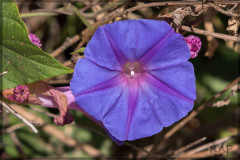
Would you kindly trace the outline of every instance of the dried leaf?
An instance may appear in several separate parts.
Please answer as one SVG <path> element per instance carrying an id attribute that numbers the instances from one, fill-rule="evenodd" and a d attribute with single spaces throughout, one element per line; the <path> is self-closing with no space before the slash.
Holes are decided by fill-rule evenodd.
<path id="1" fill-rule="evenodd" d="M 232 17 L 232 18 L 228 20 L 228 26 L 226 30 L 231 34 L 233 35 L 237 35 L 239 26 L 240 26 L 240 18 L 236 17 Z"/>

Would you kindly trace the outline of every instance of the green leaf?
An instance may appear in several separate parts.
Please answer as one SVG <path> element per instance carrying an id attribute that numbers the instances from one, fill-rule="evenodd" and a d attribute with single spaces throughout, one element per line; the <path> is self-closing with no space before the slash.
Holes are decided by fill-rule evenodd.
<path id="1" fill-rule="evenodd" d="M 12 88 L 20 84 L 25 84 L 44 79 L 47 79 L 56 76 L 73 72 L 73 70 L 69 68 L 65 67 L 55 59 L 35 45 L 29 40 L 27 29 L 24 23 L 19 16 L 19 12 L 16 4 L 12 0 L 11 3 L 7 2 L 5 3 L 3 2 L 0 13 L 0 22 L 2 27 L 0 30 L 0 35 L 2 38 L 0 42 L 0 46 L 2 50 L 1 54 L 1 58 L 2 63 L 1 72 L 8 71 L 8 72 L 0 77 L 1 84 L 3 84 L 0 89 Z"/>
<path id="2" fill-rule="evenodd" d="M 80 53 L 84 53 L 85 47 L 83 47 L 79 49 L 69 54 Z"/>

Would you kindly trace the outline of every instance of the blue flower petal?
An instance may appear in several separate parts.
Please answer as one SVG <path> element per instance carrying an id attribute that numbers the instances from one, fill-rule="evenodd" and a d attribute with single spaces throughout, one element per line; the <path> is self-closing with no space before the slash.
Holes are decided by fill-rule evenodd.
<path id="1" fill-rule="evenodd" d="M 145 64 L 145 69 L 147 70 L 151 70 L 165 68 L 170 66 L 174 66 L 187 61 L 190 57 L 190 52 L 188 47 L 182 35 L 177 33 L 172 29 L 168 30 L 170 31 L 165 30 L 165 33 L 163 38 L 154 45 L 156 46 L 153 47 L 141 57 L 139 61 Z"/>
<path id="2" fill-rule="evenodd" d="M 85 58 L 81 58 L 83 59 L 79 59 L 75 67 L 74 73 L 70 83 L 71 90 L 74 96 L 75 96 L 80 93 L 92 88 L 101 83 L 112 79 L 121 73 L 117 71 L 112 71 L 105 68 L 99 66 L 95 63 Z"/>
<path id="3" fill-rule="evenodd" d="M 128 61 L 132 61 L 137 60 L 143 56 L 149 50 L 156 45 L 156 43 L 163 39 L 166 34 L 172 29 L 170 25 L 163 21 L 147 20 L 139 19 L 141 20 L 130 20 L 120 21 L 110 24 L 108 24 L 104 26 L 105 30 L 114 42 L 119 49 L 124 55 Z"/>
<path id="4" fill-rule="evenodd" d="M 187 97 L 193 101 L 196 99 L 196 91 L 195 78 L 193 65 L 189 62 L 185 62 L 178 65 L 162 69 L 153 70 L 147 72 L 151 74 L 165 84 L 169 86 L 179 93 L 180 93 L 186 97 Z"/>
<path id="5" fill-rule="evenodd" d="M 178 97 L 173 96 L 170 94 L 166 94 L 166 92 L 162 90 L 145 82 L 139 90 L 137 106 L 134 114 L 129 132 L 129 136 L 128 139 L 131 140 L 137 139 L 150 136 L 160 132 L 164 128 L 162 127 L 167 127 L 171 125 L 186 116 L 188 112 L 192 110 L 194 102 L 184 100 Z"/>
<path id="6" fill-rule="evenodd" d="M 111 70 L 121 70 L 122 68 L 122 64 L 125 58 L 124 58 L 120 52 L 116 47 L 114 44 L 115 44 L 107 34 L 103 27 L 99 27 L 89 42 L 84 51 L 84 57 L 94 62 L 100 66 L 105 67 Z"/>

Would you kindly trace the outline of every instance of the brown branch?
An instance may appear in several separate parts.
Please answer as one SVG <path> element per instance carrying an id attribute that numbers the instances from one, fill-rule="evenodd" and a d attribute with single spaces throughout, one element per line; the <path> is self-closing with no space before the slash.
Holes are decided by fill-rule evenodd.
<path id="1" fill-rule="evenodd" d="M 56 118 L 58 116 L 56 115 L 51 113 L 38 108 L 30 106 L 31 109 L 35 111 L 43 114 L 47 116 L 52 118 Z"/>
<path id="2" fill-rule="evenodd" d="M 25 126 L 27 126 L 23 123 L 19 123 L 17 124 L 12 126 L 2 131 L 4 132 L 1 133 L 7 133 L 8 134 L 17 130 Z"/>
<path id="3" fill-rule="evenodd" d="M 14 104 L 13 104 L 10 106 L 26 117 L 28 117 L 28 119 L 33 121 L 34 120 L 39 122 L 42 130 L 51 136 L 55 137 L 56 138 L 60 141 L 62 142 L 69 147 L 72 147 L 79 150 L 83 151 L 89 155 L 94 157 L 99 156 L 103 157 L 99 150 L 92 146 L 88 144 L 83 143 L 77 140 L 72 138 L 73 137 L 68 136 L 55 126 L 50 124 L 47 124 L 44 119 L 35 115 L 30 111 L 28 111 L 24 108 L 18 105 Z"/>
<path id="4" fill-rule="evenodd" d="M 75 43 L 80 40 L 80 36 L 78 35 L 73 36 L 75 37 L 70 38 L 66 38 L 66 39 L 62 45 L 51 53 L 51 56 L 56 57 L 65 50 L 69 47 Z"/>
<path id="5" fill-rule="evenodd" d="M 20 120 L 24 123 L 31 128 L 34 133 L 38 133 L 38 130 L 34 127 L 35 126 L 31 123 L 21 115 L 10 107 L 9 105 L 0 100 L 0 102 L 3 107 L 4 109 L 5 107 L 5 110 L 9 111 L 11 113 Z"/>
<path id="6" fill-rule="evenodd" d="M 178 123 L 164 135 L 163 139 L 156 142 L 151 150 L 151 153 L 155 152 L 163 143 L 163 141 L 167 140 L 169 138 L 184 126 L 197 115 L 205 108 L 212 105 L 214 101 L 215 100 L 237 83 L 240 81 L 240 77 L 238 77 L 228 85 L 221 91 L 215 95 L 209 100 L 205 103 L 201 105 L 197 109 L 193 111 L 185 118 Z M 149 157 L 149 155 L 146 156 Z"/>
<path id="7" fill-rule="evenodd" d="M 174 156 L 176 156 L 182 152 L 183 152 L 196 145 L 206 140 L 207 138 L 208 137 L 204 137 L 202 138 L 197 140 L 187 145 L 182 147 L 174 152 Z"/>
<path id="8" fill-rule="evenodd" d="M 112 3 L 106 4 L 106 5 L 102 7 L 102 9 L 97 11 L 93 13 L 82 13 L 84 17 L 92 19 L 90 18 L 96 18 L 96 16 L 100 14 L 109 10 L 112 10 L 116 8 L 126 2 L 126 1 L 119 0 L 119 1 Z"/>
<path id="9" fill-rule="evenodd" d="M 87 33 L 82 40 L 75 49 L 76 50 L 82 47 L 86 41 L 90 38 L 98 27 L 107 23 L 114 18 L 122 16 L 130 12 L 132 12 L 140 9 L 152 7 L 166 6 L 179 5 L 201 5 L 204 3 L 201 1 L 190 1 L 192 2 L 186 1 L 171 1 L 167 2 L 158 2 L 145 4 L 133 7 L 126 10 L 122 11 L 119 9 L 117 9 L 109 14 L 108 16 L 103 18 L 99 21 L 94 24 L 92 29 L 91 30 L 87 29 L 83 31 Z M 222 34 L 214 34 L 206 32 L 202 33 L 202 30 L 195 29 L 195 33 L 196 31 L 198 34 L 203 34 L 206 35 L 210 34 L 210 36 L 214 36 L 214 35 L 218 38 L 225 39 L 224 36 L 226 35 Z M 240 2 L 238 1 L 217 1 L 219 2 L 215 2 L 215 4 L 239 4 Z M 231 39 L 229 40 L 235 39 L 235 41 L 239 41 L 237 37 L 233 38 L 232 35 L 230 38 L 227 34 L 227 38 Z M 184 27 L 186 28 L 182 27 L 187 31 L 191 32 L 192 30 L 188 28 Z M 199 33 L 198 32 L 201 32 Z"/>
<path id="10" fill-rule="evenodd" d="M 191 157 L 198 158 L 213 157 L 217 156 L 218 155 L 227 155 L 228 153 L 235 152 L 239 150 L 239 145 L 236 144 L 234 145 L 230 148 L 232 149 L 227 152 L 222 152 L 224 151 L 220 152 L 222 151 L 216 152 L 211 152 L 208 150 L 204 151 L 191 155 Z M 184 157 L 187 158 L 189 157 Z M 183 158 L 182 156 L 181 158 Z M 234 158 L 233 156 L 232 158 Z"/>
<path id="11" fill-rule="evenodd" d="M 239 135 L 235 135 L 231 136 L 219 139 L 212 142 L 208 143 L 196 148 L 189 151 L 178 156 L 180 157 L 184 157 L 189 156 L 202 151 L 208 149 L 212 146 L 216 146 L 217 145 L 222 144 L 238 136 Z"/>
<path id="12" fill-rule="evenodd" d="M 228 16 L 235 17 L 240 17 L 240 14 L 234 13 L 230 11 L 226 11 L 221 8 L 218 6 L 212 3 L 208 3 L 211 7 L 220 12 Z"/>
<path id="13" fill-rule="evenodd" d="M 226 41 L 227 40 L 233 41 L 240 42 L 240 37 L 237 37 L 224 34 L 212 32 L 208 31 L 195 28 L 186 26 L 181 26 L 181 29 L 188 32 L 192 32 L 198 34 L 199 34 L 207 36 L 211 36 L 217 38 L 222 39 Z"/>
<path id="14" fill-rule="evenodd" d="M 73 65 L 72 61 L 70 60 L 67 61 L 62 64 L 67 67 L 71 66 L 72 65 Z"/>
<path id="15" fill-rule="evenodd" d="M 217 101 L 217 102 L 212 104 L 212 107 L 219 107 L 217 108 L 222 107 L 226 105 L 229 105 L 230 101 L 230 97 L 235 95 L 239 89 L 240 86 L 237 84 L 232 87 L 231 88 L 231 92 L 226 96 L 228 97 L 226 97 L 222 100 Z"/>

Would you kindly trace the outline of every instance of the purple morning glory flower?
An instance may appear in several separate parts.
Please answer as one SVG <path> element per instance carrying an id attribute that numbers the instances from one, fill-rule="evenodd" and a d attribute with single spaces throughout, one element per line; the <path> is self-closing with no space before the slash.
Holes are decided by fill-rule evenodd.
<path id="1" fill-rule="evenodd" d="M 79 59 L 76 65 L 73 77 L 70 83 L 71 89 L 77 103 L 82 109 L 97 120 L 102 122 L 111 135 L 121 141 L 128 140 L 133 140 L 145 137 L 151 136 L 161 131 L 163 127 L 167 127 L 186 116 L 188 112 L 192 110 L 196 96 L 194 69 L 192 64 L 188 60 L 190 57 L 190 51 L 182 35 L 175 32 L 170 25 L 163 21 L 149 20 L 125 20 L 102 26 L 98 28 L 85 49 L 84 54 L 85 58 Z"/>

